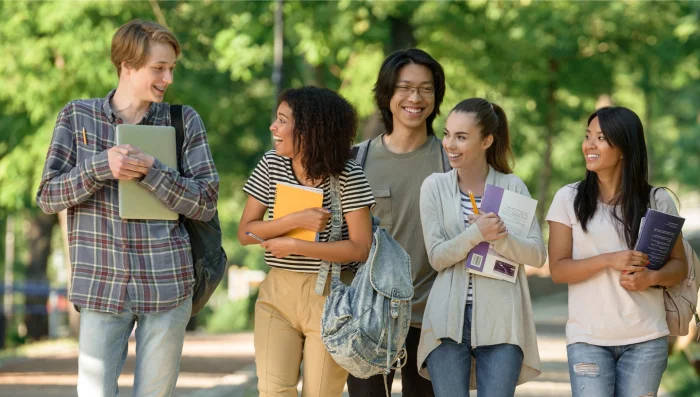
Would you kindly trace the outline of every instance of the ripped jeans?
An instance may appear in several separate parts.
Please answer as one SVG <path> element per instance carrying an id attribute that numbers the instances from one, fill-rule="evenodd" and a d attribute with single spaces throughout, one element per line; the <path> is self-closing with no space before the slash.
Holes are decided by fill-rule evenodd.
<path id="1" fill-rule="evenodd" d="M 666 368 L 668 359 L 668 337 L 662 337 L 648 341 L 634 344 L 618 346 L 600 346 L 583 343 L 575 343 L 567 346 L 567 350 L 572 392 L 572 397 L 656 397 L 662 376 Z"/>

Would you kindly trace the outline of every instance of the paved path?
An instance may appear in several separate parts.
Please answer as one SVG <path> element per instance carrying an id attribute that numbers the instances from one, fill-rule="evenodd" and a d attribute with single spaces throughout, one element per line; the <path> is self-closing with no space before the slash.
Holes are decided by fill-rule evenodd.
<path id="1" fill-rule="evenodd" d="M 246 367 L 254 363 L 253 352 L 252 333 L 219 336 L 188 334 L 186 338 L 175 397 L 206 397 L 202 393 L 220 384 L 241 385 L 255 374 L 245 372 Z M 6 360 L 0 364 L 0 396 L 25 397 L 76 397 L 77 371 L 77 350 L 75 344 L 69 344 L 63 347 L 55 348 L 47 352 L 35 352 L 28 358 Z M 119 381 L 120 397 L 132 397 L 132 389 L 135 358 L 135 344 L 132 337 L 129 347 L 129 355 Z"/>
<path id="2" fill-rule="evenodd" d="M 189 334 L 186 339 L 175 397 L 256 397 L 252 333 L 219 336 Z M 63 348 L 58 348 L 26 358 L 0 362 L 0 395 L 16 397 L 72 397 L 76 395 L 77 369 L 77 347 L 73 344 Z M 539 348 L 544 373 L 534 381 L 518 387 L 516 397 L 570 397 L 569 380 L 564 333 L 567 312 L 566 303 L 566 292 L 540 297 L 533 301 Z M 120 396 L 132 397 L 131 385 L 133 381 L 134 359 L 134 342 L 132 339 L 128 359 L 119 382 Z M 392 397 L 401 397 L 400 378 L 397 377 L 392 388 Z"/>

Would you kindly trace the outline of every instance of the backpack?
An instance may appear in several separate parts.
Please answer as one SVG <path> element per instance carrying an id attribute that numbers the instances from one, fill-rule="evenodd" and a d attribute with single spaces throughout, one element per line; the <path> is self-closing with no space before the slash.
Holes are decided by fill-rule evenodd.
<path id="1" fill-rule="evenodd" d="M 683 336 L 688 334 L 689 330 L 689 326 L 694 317 L 696 327 L 700 330 L 700 317 L 697 312 L 698 291 L 699 285 L 696 276 L 700 271 L 700 260 L 687 240 L 684 237 L 682 240 L 688 266 L 688 272 L 686 278 L 681 282 L 673 286 L 664 288 L 664 304 L 666 312 L 666 319 L 671 336 Z M 656 210 L 656 205 L 654 195 L 655 189 L 653 189 L 650 204 L 651 209 Z M 700 331 L 697 336 L 700 338 Z"/>
<path id="2" fill-rule="evenodd" d="M 367 261 L 362 264 L 349 287 L 340 281 L 341 265 L 336 263 L 322 262 L 315 291 L 322 294 L 329 268 L 332 267 L 331 291 L 324 305 L 321 321 L 321 336 L 326 349 L 337 363 L 355 377 L 366 378 L 378 374 L 384 374 L 387 391 L 386 377 L 395 361 L 400 368 L 406 353 L 404 347 L 410 324 L 413 289 L 411 273 L 410 258 L 404 249 L 379 226 L 379 218 L 372 217 L 373 240 Z M 338 241 L 341 237 L 342 210 L 339 195 L 337 177 L 331 177 L 331 235 L 329 241 Z"/>
<path id="3" fill-rule="evenodd" d="M 355 159 L 358 164 L 364 169 L 368 151 L 370 146 L 371 140 L 366 140 L 353 146 L 351 150 L 351 157 Z M 441 144 L 441 157 L 443 169 L 443 172 L 449 172 L 452 168 L 449 162 L 449 158 L 445 150 Z"/>
<path id="4" fill-rule="evenodd" d="M 195 283 L 192 301 L 191 316 L 195 316 L 205 305 L 222 279 L 226 268 L 227 257 L 222 245 L 222 235 L 217 210 L 213 218 L 207 222 L 190 219 L 180 215 L 180 221 L 184 223 L 189 236 L 195 276 Z M 183 163 L 181 158 L 185 135 L 182 105 L 170 105 L 171 122 L 176 131 L 176 142 L 178 170 L 183 176 Z"/>

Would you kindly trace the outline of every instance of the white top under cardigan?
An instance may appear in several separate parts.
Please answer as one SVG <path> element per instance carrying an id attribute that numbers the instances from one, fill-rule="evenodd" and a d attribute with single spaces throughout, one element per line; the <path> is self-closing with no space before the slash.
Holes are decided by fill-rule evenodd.
<path id="1" fill-rule="evenodd" d="M 427 356 L 441 343 L 440 338 L 449 338 L 461 343 L 469 275 L 463 265 L 469 251 L 484 239 L 476 224 L 466 227 L 463 218 L 456 169 L 446 173 L 436 173 L 425 179 L 421 188 L 420 203 L 422 227 L 430 264 L 438 273 L 427 302 L 421 334 L 417 360 L 419 373 L 429 379 L 428 369 L 424 366 Z M 528 284 L 524 269 L 520 267 L 516 284 L 484 277 L 473 277 L 474 302 L 472 316 L 471 343 L 473 347 L 506 343 L 517 345 L 522 349 L 524 355 L 523 364 L 518 381 L 519 385 L 537 377 L 541 370 Z M 499 254 L 525 265 L 541 267 L 546 259 L 546 252 L 539 225 L 535 218 L 526 239 L 511 235 L 495 242 L 494 247 Z M 530 197 L 525 184 L 514 174 L 503 174 L 490 167 L 486 182 Z M 475 390 L 475 362 L 472 363 L 471 388 Z"/>

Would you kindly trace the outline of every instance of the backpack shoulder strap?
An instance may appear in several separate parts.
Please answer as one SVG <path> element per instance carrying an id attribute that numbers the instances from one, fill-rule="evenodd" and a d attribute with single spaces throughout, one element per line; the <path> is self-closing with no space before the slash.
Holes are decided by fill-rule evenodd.
<path id="1" fill-rule="evenodd" d="M 366 140 L 353 146 L 351 150 L 351 155 L 360 166 L 363 170 L 365 165 L 367 154 L 371 141 L 372 140 Z"/>
<path id="2" fill-rule="evenodd" d="M 656 187 L 652 187 L 650 191 L 650 199 L 649 206 L 652 210 L 656 210 L 657 209 L 656 204 L 656 199 L 655 197 L 656 191 L 660 188 Z"/>
<path id="3" fill-rule="evenodd" d="M 443 146 L 441 145 L 440 144 L 441 150 L 441 155 L 443 168 L 443 172 L 448 172 L 452 170 L 452 168 L 449 162 L 449 158 Z"/>
<path id="4" fill-rule="evenodd" d="M 181 175 L 183 173 L 182 158 L 182 152 L 184 143 L 185 133 L 184 127 L 183 106 L 181 105 L 170 105 L 170 110 L 171 124 L 176 130 L 176 149 L 178 169 Z"/>

